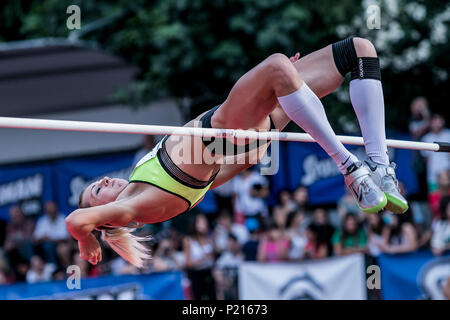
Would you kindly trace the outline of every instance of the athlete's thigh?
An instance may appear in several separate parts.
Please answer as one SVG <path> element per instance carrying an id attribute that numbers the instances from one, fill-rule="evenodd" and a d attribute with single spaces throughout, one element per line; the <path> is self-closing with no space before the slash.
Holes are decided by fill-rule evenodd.
<path id="1" fill-rule="evenodd" d="M 267 68 L 264 67 L 264 61 L 245 74 L 238 80 L 231 90 L 226 100 L 214 114 L 211 120 L 213 127 L 221 128 L 242 129 L 268 129 L 270 123 L 268 117 L 270 111 L 276 107 L 277 101 Z"/>
<path id="2" fill-rule="evenodd" d="M 320 98 L 325 96 L 332 92 L 340 86 L 344 79 L 337 69 L 335 65 L 332 53 L 332 46 L 329 45 L 321 49 L 313 52 L 303 57 L 295 62 L 294 65 L 301 77 L 308 85 L 315 94 Z"/>
<path id="3" fill-rule="evenodd" d="M 295 62 L 294 65 L 300 76 L 308 85 L 315 94 L 320 98 L 324 97 L 338 88 L 342 83 L 344 79 L 335 66 L 331 44 L 321 49 L 313 52 L 303 57 Z M 281 130 L 291 121 L 279 104 L 271 114 L 272 119 L 277 129 Z"/>

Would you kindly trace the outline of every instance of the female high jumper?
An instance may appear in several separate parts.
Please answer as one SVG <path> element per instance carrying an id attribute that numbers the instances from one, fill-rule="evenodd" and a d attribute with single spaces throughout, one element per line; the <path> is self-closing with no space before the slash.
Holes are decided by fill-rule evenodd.
<path id="1" fill-rule="evenodd" d="M 347 187 L 351 190 L 355 200 L 362 211 L 372 213 L 378 212 L 384 208 L 396 213 L 404 213 L 408 208 L 408 203 L 399 192 L 394 163 L 390 163 L 387 152 L 384 118 L 384 103 L 379 63 L 375 48 L 368 39 L 352 37 L 324 47 L 299 59 L 299 54 L 289 58 L 279 53 L 271 55 L 240 78 L 233 87 L 225 101 L 189 122 L 184 126 L 193 126 L 199 122 L 205 128 L 253 129 L 258 130 L 283 129 L 291 120 L 311 135 L 334 161 L 343 175 Z M 101 230 L 103 239 L 123 258 L 137 267 L 142 267 L 145 260 L 151 258 L 148 249 L 140 242 L 147 239 L 131 234 L 137 226 L 161 222 L 188 211 L 201 201 L 206 192 L 224 183 L 255 163 L 250 158 L 260 159 L 269 142 L 254 148 L 248 144 L 230 156 L 247 157 L 244 164 L 223 164 L 220 158 L 231 155 L 211 147 L 216 139 L 197 137 L 184 139 L 171 135 L 163 138 L 150 153 L 143 157 L 134 169 L 129 180 L 104 178 L 91 184 L 80 194 L 79 207 L 66 218 L 66 224 L 69 232 L 78 242 L 81 257 L 94 265 L 101 261 L 101 246 L 91 231 Z M 337 138 L 327 119 L 324 108 L 320 100 L 340 86 L 347 72 L 351 72 L 350 98 L 361 128 L 367 157 L 363 162 L 345 148 Z M 201 145 L 201 154 L 211 156 L 212 162 L 203 160 L 199 163 L 190 163 L 176 160 L 173 156 L 180 148 L 191 150 L 192 156 L 200 150 L 194 150 L 194 145 Z M 224 140 L 224 144 L 234 143 L 230 140 Z"/>

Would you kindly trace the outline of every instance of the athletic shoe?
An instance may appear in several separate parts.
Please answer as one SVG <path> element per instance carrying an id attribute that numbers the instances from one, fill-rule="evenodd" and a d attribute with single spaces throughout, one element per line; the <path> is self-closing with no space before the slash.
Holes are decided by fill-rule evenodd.
<path id="1" fill-rule="evenodd" d="M 344 179 L 347 186 L 352 192 L 352 194 L 357 204 L 362 211 L 369 213 L 376 213 L 382 210 L 387 205 L 387 199 L 383 191 L 375 184 L 370 175 L 370 172 L 365 168 L 361 162 L 357 162 L 347 167 L 347 172 L 344 176 Z"/>
<path id="2" fill-rule="evenodd" d="M 401 214 L 408 210 L 408 202 L 401 194 L 398 187 L 398 181 L 395 174 L 396 164 L 392 162 L 389 166 L 376 163 L 371 159 L 369 157 L 364 163 L 364 165 L 370 172 L 372 178 L 375 183 L 384 193 L 388 201 L 386 209 L 394 213 Z"/>

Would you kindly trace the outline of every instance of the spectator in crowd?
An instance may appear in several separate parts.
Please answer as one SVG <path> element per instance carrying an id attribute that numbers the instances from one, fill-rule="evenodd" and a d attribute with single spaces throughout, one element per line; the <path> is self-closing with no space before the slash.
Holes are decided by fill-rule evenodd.
<path id="1" fill-rule="evenodd" d="M 224 250 L 217 260 L 216 264 L 216 268 L 222 269 L 227 268 L 236 268 L 240 263 L 244 261 L 244 256 L 241 249 L 241 245 L 235 235 L 231 233 L 228 237 L 228 242 L 226 250 Z"/>
<path id="2" fill-rule="evenodd" d="M 337 209 L 340 221 L 344 219 L 347 213 L 349 213 L 354 214 L 356 218 L 357 217 L 360 222 L 362 221 L 364 217 L 361 213 L 360 209 L 354 200 L 352 195 L 349 189 L 345 188 L 346 192 L 339 200 L 337 204 Z"/>
<path id="3" fill-rule="evenodd" d="M 417 249 L 425 248 L 429 248 L 429 241 L 430 243 L 432 233 L 429 226 L 428 220 L 430 219 L 430 215 L 429 210 L 423 210 L 421 206 L 412 203 L 408 210 L 404 214 L 411 217 L 411 222 L 413 225 L 413 229 L 415 230 L 417 242 Z M 408 198 L 407 191 L 403 182 L 399 181 L 398 185 L 400 193 L 406 198 Z"/>
<path id="4" fill-rule="evenodd" d="M 52 274 L 52 281 L 57 281 L 66 280 L 67 278 L 66 269 L 62 268 L 57 268 Z"/>
<path id="5" fill-rule="evenodd" d="M 70 238 L 62 242 L 61 240 L 56 247 L 56 251 L 58 259 L 58 266 L 65 269 L 70 265 L 72 264 L 72 253 L 77 250 L 78 250 L 78 246 L 76 241 L 75 240 L 75 239 Z M 109 248 L 105 248 L 104 253 L 109 252 L 113 251 Z M 107 255 L 104 255 L 106 262 Z"/>
<path id="6" fill-rule="evenodd" d="M 296 210 L 301 210 L 308 214 L 310 209 L 308 201 L 309 199 L 308 189 L 304 186 L 300 185 L 294 190 L 293 197 L 294 202 L 296 206 Z"/>
<path id="7" fill-rule="evenodd" d="M 238 299 L 237 284 L 237 273 L 239 265 L 244 261 L 244 255 L 241 249 L 241 245 L 238 240 L 233 234 L 229 234 L 228 239 L 227 249 L 221 254 L 216 263 L 216 267 L 214 273 L 217 289 L 217 296 L 218 300 L 229 299 Z"/>
<path id="8" fill-rule="evenodd" d="M 411 117 L 409 121 L 409 131 L 413 140 L 418 141 L 428 132 L 430 124 L 430 113 L 427 100 L 424 96 L 419 96 L 414 99 L 411 104 Z"/>
<path id="9" fill-rule="evenodd" d="M 386 245 L 389 241 L 389 228 L 380 214 L 367 214 L 367 224 L 368 246 L 368 252 L 371 257 L 375 258 L 379 256 L 382 252 L 380 246 Z"/>
<path id="10" fill-rule="evenodd" d="M 217 223 L 215 227 L 213 232 L 214 238 L 215 248 L 218 253 L 222 252 L 227 248 L 229 240 L 229 235 L 232 234 L 236 237 L 238 242 L 242 245 L 249 240 L 249 233 L 247 229 L 244 225 L 237 223 L 233 223 L 231 212 L 226 209 L 222 209 L 217 219 Z"/>
<path id="11" fill-rule="evenodd" d="M 277 226 L 280 230 L 284 230 L 286 227 L 287 217 L 289 213 L 289 212 L 286 207 L 284 207 L 280 205 L 275 205 L 272 211 L 272 220 Z"/>
<path id="12" fill-rule="evenodd" d="M 0 285 L 10 283 L 14 281 L 13 276 L 9 267 L 8 263 L 6 259 L 0 251 Z"/>
<path id="13" fill-rule="evenodd" d="M 15 275 L 15 281 L 18 282 L 25 282 L 26 280 L 26 275 L 30 267 L 30 265 L 29 260 L 23 259 L 21 259 L 13 270 Z"/>
<path id="14" fill-rule="evenodd" d="M 431 116 L 428 106 L 428 102 L 425 97 L 418 96 L 414 99 L 411 104 L 411 116 L 409 122 L 409 132 L 412 140 L 416 141 L 420 141 L 425 134 L 429 131 Z M 426 165 L 425 160 L 420 151 L 413 151 L 413 159 L 412 166 L 416 173 L 419 183 L 420 194 L 424 195 L 428 192 L 427 189 Z"/>
<path id="15" fill-rule="evenodd" d="M 194 299 L 199 300 L 205 299 L 210 300 L 216 300 L 216 291 L 212 271 L 214 264 L 214 240 L 209 234 L 208 219 L 202 214 L 198 214 L 191 219 L 188 236 L 184 238 L 183 245 L 187 275 L 191 283 Z"/>
<path id="16" fill-rule="evenodd" d="M 248 241 L 243 244 L 242 250 L 244 254 L 244 260 L 247 261 L 257 261 L 257 256 L 260 239 L 260 226 L 257 220 L 253 220 L 253 222 L 252 223 L 248 223 L 247 226 L 249 233 L 250 237 Z"/>
<path id="17" fill-rule="evenodd" d="M 120 275 L 129 274 L 136 275 L 141 273 L 140 269 L 129 263 L 122 258 L 121 257 L 117 257 L 108 262 L 108 273 L 110 273 L 114 275 Z M 154 260 L 153 258 L 146 266 L 144 270 L 151 272 L 153 268 Z M 85 275 L 87 276 L 91 276 L 91 272 L 90 272 L 88 267 L 85 271 Z"/>
<path id="18" fill-rule="evenodd" d="M 304 226 L 304 222 L 305 216 L 304 211 L 296 210 L 289 213 L 286 224 L 287 228 L 286 232 L 288 237 L 290 241 L 290 247 L 288 255 L 289 260 L 297 261 L 303 259 L 305 254 L 305 248 L 307 243 L 306 230 Z"/>
<path id="19" fill-rule="evenodd" d="M 332 240 L 335 255 L 341 256 L 356 253 L 367 253 L 367 235 L 365 230 L 360 224 L 356 216 L 352 213 L 347 213 L 342 221 L 341 228 L 336 230 L 333 235 Z"/>
<path id="20" fill-rule="evenodd" d="M 36 227 L 33 234 L 35 246 L 42 250 L 46 261 L 54 264 L 58 264 L 59 260 L 57 256 L 57 248 L 59 244 L 69 240 L 69 234 L 66 228 L 65 221 L 65 216 L 59 213 L 58 208 L 56 203 L 52 201 L 47 201 L 44 206 L 44 215 L 37 220 Z"/>
<path id="21" fill-rule="evenodd" d="M 226 182 L 218 187 L 212 190 L 213 193 L 215 197 L 217 205 L 220 209 L 226 210 L 230 212 L 233 212 L 233 183 L 234 185 L 233 179 L 231 179 Z"/>
<path id="22" fill-rule="evenodd" d="M 438 175 L 437 186 L 437 190 L 429 193 L 428 198 L 428 203 L 433 216 L 433 218 L 437 219 L 441 216 L 440 211 L 440 202 L 442 198 L 446 196 L 450 196 L 450 170 L 443 170 Z"/>
<path id="23" fill-rule="evenodd" d="M 304 259 L 321 259 L 326 258 L 329 254 L 328 244 L 322 242 L 322 243 L 318 241 L 318 235 L 315 229 L 310 224 L 307 228 L 305 233 L 307 241 L 305 246 Z"/>
<path id="24" fill-rule="evenodd" d="M 327 246 L 327 253 L 330 257 L 333 253 L 333 249 L 331 240 L 334 232 L 334 228 L 329 221 L 328 217 L 328 213 L 325 209 L 321 208 L 314 209 L 313 219 L 310 225 L 316 236 L 316 240 L 319 246 L 323 244 Z"/>
<path id="25" fill-rule="evenodd" d="M 447 196 L 441 199 L 440 208 L 441 214 L 440 219 L 435 220 L 432 227 L 433 231 L 433 235 L 431 241 L 431 248 L 434 255 L 438 256 L 442 255 L 445 251 L 450 250 L 450 196 Z"/>
<path id="26" fill-rule="evenodd" d="M 267 179 L 251 168 L 248 168 L 232 179 L 233 181 L 234 207 L 235 214 L 239 216 L 243 216 L 244 221 L 257 219 L 261 222 L 268 217 L 268 210 L 267 205 L 264 200 L 268 195 L 269 191 Z"/>
<path id="27" fill-rule="evenodd" d="M 378 244 L 382 252 L 392 254 L 414 252 L 418 247 L 418 240 L 417 233 L 412 222 L 412 216 L 409 210 L 403 214 L 396 214 L 388 213 L 383 215 L 387 222 L 389 229 L 388 243 L 382 243 Z"/>
<path id="28" fill-rule="evenodd" d="M 3 268 L 8 265 L 3 248 L 4 243 L 6 238 L 6 232 L 7 224 L 5 220 L 0 220 L 0 273 L 4 272 L 6 276 L 6 271 L 1 268 Z M 0 283 L 1 285 L 1 281 L 0 279 Z M 1 274 L 0 277 L 1 279 Z"/>
<path id="29" fill-rule="evenodd" d="M 77 252 L 73 252 L 72 258 L 73 264 L 74 265 L 78 266 L 80 269 L 80 274 L 81 278 L 85 278 L 89 276 L 89 271 L 90 267 L 89 263 L 85 260 L 81 259 L 78 253 Z"/>
<path id="30" fill-rule="evenodd" d="M 288 254 L 290 245 L 288 237 L 285 235 L 284 230 L 280 229 L 276 223 L 272 222 L 269 225 L 259 244 L 258 251 L 258 255 L 257 260 L 260 262 L 273 262 L 286 261 L 288 258 Z"/>
<path id="31" fill-rule="evenodd" d="M 297 206 L 296 202 L 293 199 L 292 195 L 289 190 L 285 189 L 284 189 L 280 191 L 278 195 L 279 206 L 280 206 L 287 212 L 291 212 L 295 210 L 296 210 Z"/>
<path id="32" fill-rule="evenodd" d="M 6 238 L 5 240 L 4 247 L 5 253 L 10 263 L 12 269 L 16 273 L 15 276 L 22 278 L 18 273 L 19 267 L 18 265 L 24 261 L 29 261 L 34 253 L 34 249 L 32 240 L 32 236 L 34 228 L 34 223 L 32 219 L 26 217 L 19 206 L 12 206 L 9 211 L 10 220 L 7 226 Z"/>
<path id="33" fill-rule="evenodd" d="M 170 238 L 165 238 L 160 241 L 158 245 L 157 249 L 153 256 L 153 271 L 159 271 L 159 272 L 180 270 L 184 268 L 184 259 L 178 255 L 176 251 L 173 243 Z"/>
<path id="34" fill-rule="evenodd" d="M 56 265 L 52 263 L 46 263 L 39 255 L 35 255 L 31 257 L 30 264 L 30 268 L 26 275 L 26 279 L 27 283 L 31 283 L 44 282 L 51 281 L 53 273 L 56 269 Z"/>
<path id="35" fill-rule="evenodd" d="M 422 151 L 422 155 L 426 158 L 427 166 L 427 177 L 428 191 L 431 192 L 437 189 L 437 178 L 439 173 L 446 170 L 450 169 L 450 153 L 440 152 L 426 151 Z M 438 114 L 433 114 L 430 127 L 431 131 L 425 135 L 422 139 L 423 142 L 446 142 L 450 141 L 450 129 L 445 128 L 445 119 L 442 115 Z"/>
<path id="36" fill-rule="evenodd" d="M 6 270 L 0 268 L 0 285 L 4 285 L 9 283 L 10 281 L 9 282 Z"/>
<path id="37" fill-rule="evenodd" d="M 175 228 L 171 227 L 169 230 L 168 238 L 172 243 L 172 245 L 174 249 L 177 254 L 177 256 L 180 256 L 180 260 L 183 266 L 184 264 L 184 256 L 185 258 L 183 251 L 183 241 L 184 235 L 177 231 Z"/>
<path id="38" fill-rule="evenodd" d="M 80 268 L 80 272 L 81 278 L 92 277 L 97 277 L 101 275 L 102 263 L 96 265 L 92 265 L 87 261 L 82 259 L 80 256 L 78 251 L 74 251 L 73 253 L 72 260 L 72 264 L 77 266 Z M 137 268 L 133 266 L 133 268 L 137 269 Z M 129 273 L 133 273 L 131 272 L 126 272 Z"/>

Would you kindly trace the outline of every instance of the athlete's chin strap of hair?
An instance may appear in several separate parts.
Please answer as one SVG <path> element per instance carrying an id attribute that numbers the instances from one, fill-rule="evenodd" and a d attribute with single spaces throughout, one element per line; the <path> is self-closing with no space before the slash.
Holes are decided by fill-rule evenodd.
<path id="1" fill-rule="evenodd" d="M 150 249 L 145 246 L 141 243 L 152 239 L 152 236 L 140 237 L 132 234 L 137 228 L 142 227 L 143 224 L 133 223 L 128 226 L 124 227 L 100 226 L 95 229 L 101 232 L 101 239 L 107 243 L 112 249 L 128 262 L 139 268 L 144 268 L 146 260 L 151 260 Z"/>

